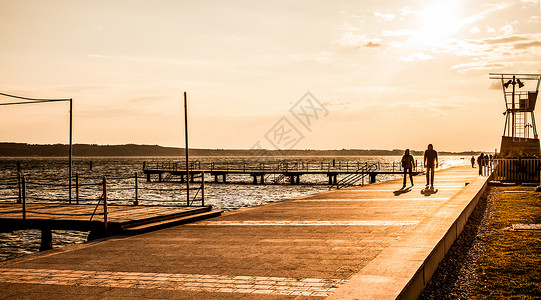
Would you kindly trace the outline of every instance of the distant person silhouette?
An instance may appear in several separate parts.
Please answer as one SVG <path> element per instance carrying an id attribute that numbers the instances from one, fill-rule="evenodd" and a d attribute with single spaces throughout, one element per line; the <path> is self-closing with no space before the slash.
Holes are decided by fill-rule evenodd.
<path id="1" fill-rule="evenodd" d="M 472 168 L 475 168 L 475 161 L 476 161 L 474 156 L 471 157 L 471 162 Z"/>
<path id="2" fill-rule="evenodd" d="M 401 160 L 401 164 L 403 168 L 404 172 L 403 184 L 403 188 L 407 187 L 406 186 L 407 175 L 409 174 L 411 185 L 412 186 L 414 186 L 412 171 L 414 163 L 414 159 L 412 155 L 410 155 L 410 153 L 409 149 L 406 149 L 404 154 Z"/>
<path id="3" fill-rule="evenodd" d="M 427 185 L 426 183 L 427 188 L 433 189 L 434 183 L 434 176 L 435 170 L 439 165 L 437 152 L 433 149 L 433 145 L 429 143 L 427 151 L 426 149 L 424 155 L 424 166 L 426 169 L 426 175 Z"/>
<path id="4" fill-rule="evenodd" d="M 483 166 L 485 157 L 483 153 L 481 153 L 477 159 L 477 161 L 479 169 L 479 175 L 482 175 L 483 168 L 482 168 Z"/>

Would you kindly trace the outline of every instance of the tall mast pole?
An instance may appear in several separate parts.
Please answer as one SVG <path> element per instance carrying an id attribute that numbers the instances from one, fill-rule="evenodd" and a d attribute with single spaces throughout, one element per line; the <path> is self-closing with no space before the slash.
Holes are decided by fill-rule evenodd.
<path id="1" fill-rule="evenodd" d="M 515 75 L 513 75 L 512 83 L 511 83 L 513 87 L 512 92 L 512 134 L 513 140 L 515 137 L 515 126 L 516 128 L 515 119 L 515 83 L 516 85 L 515 79 Z"/>
<path id="2" fill-rule="evenodd" d="M 73 129 L 72 131 L 73 119 L 73 113 L 72 108 L 73 108 L 72 104 L 73 102 L 71 98 L 69 100 L 70 109 L 69 107 L 70 118 L 69 139 L 69 175 L 69 195 L 68 199 L 70 204 L 71 204 L 72 194 L 72 137 Z"/>
<path id="3" fill-rule="evenodd" d="M 184 92 L 184 107 L 185 129 L 185 149 L 186 171 L 186 180 L 187 186 L 186 190 L 187 194 L 187 206 L 189 206 L 190 202 L 190 182 L 189 161 L 189 155 L 188 134 L 188 130 L 187 109 L 187 94 L 188 93 Z"/>

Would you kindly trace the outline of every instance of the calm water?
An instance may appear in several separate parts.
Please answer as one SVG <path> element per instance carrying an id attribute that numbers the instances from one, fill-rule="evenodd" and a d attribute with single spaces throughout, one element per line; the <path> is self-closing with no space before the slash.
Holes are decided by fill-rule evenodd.
<path id="1" fill-rule="evenodd" d="M 147 183 L 142 171 L 143 161 L 152 164 L 157 162 L 178 161 L 178 158 L 75 158 L 73 164 L 73 174 L 78 173 L 79 179 L 79 199 L 81 203 L 96 203 L 101 193 L 103 177 L 107 177 L 108 203 L 128 205 L 133 204 L 135 197 L 135 173 L 138 172 L 138 199 L 140 205 L 184 205 L 186 201 L 185 185 L 177 181 Z M 234 210 L 239 208 L 253 206 L 328 190 L 328 177 L 324 175 L 302 175 L 300 185 L 279 184 L 253 185 L 251 175 L 229 175 L 227 179 L 230 184 L 214 183 L 214 178 L 207 174 L 205 178 L 205 204 L 212 205 L 214 210 Z M 0 158 L 0 203 L 15 202 L 18 194 L 17 183 L 17 164 L 19 164 L 27 182 L 27 193 L 28 203 L 37 202 L 65 202 L 68 198 L 68 164 L 66 158 Z M 194 157 L 192 161 L 207 164 L 213 162 L 217 164 L 250 164 L 286 162 L 290 165 L 297 163 L 309 168 L 329 167 L 334 159 L 334 167 L 349 165 L 351 169 L 358 163 L 379 162 L 381 167 L 387 169 L 398 168 L 399 157 L 311 157 L 263 158 L 237 157 L 233 158 L 219 157 Z M 39 251 L 40 230 L 25 230 L 8 233 L 0 233 L 0 261 L 22 256 Z M 88 232 L 56 230 L 53 234 L 54 247 L 86 242 Z M 469 163 L 469 157 L 442 156 L 439 165 L 444 168 L 456 165 L 464 165 Z M 398 178 L 394 175 L 379 175 L 376 180 L 383 181 Z M 269 176 L 265 182 L 272 182 L 275 177 Z M 200 187 L 200 183 L 195 183 L 190 186 Z M 71 197 L 75 198 L 75 188 Z M 196 193 L 192 191 L 191 197 Z"/>

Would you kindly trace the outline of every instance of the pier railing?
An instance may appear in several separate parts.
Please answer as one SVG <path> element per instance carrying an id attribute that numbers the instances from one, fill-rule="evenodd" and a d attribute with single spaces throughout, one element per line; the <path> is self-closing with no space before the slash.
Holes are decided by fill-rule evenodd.
<path id="1" fill-rule="evenodd" d="M 402 167 L 400 162 L 372 162 L 350 161 L 335 160 L 323 161 L 311 161 L 307 160 L 263 162 L 240 160 L 205 162 L 195 160 L 189 163 L 189 169 L 195 171 L 207 171 L 211 172 L 220 171 L 224 171 L 228 172 L 235 171 L 251 172 L 249 171 L 270 172 L 297 172 L 304 171 L 308 172 L 313 171 L 338 171 L 355 172 L 360 169 L 375 166 L 375 170 L 401 171 Z M 186 166 L 185 162 L 145 162 L 143 164 L 143 170 L 150 171 L 158 171 L 181 172 L 186 170 Z M 415 161 L 414 169 L 420 168 L 419 161 Z"/>
<path id="2" fill-rule="evenodd" d="M 490 180 L 494 181 L 511 182 L 540 182 L 541 163 L 541 159 L 533 158 L 528 158 L 522 159 L 501 159 L 483 160 L 481 164 L 481 175 L 490 176 Z"/>
<path id="3" fill-rule="evenodd" d="M 137 205 L 162 206 L 205 206 L 204 173 L 201 177 L 201 185 L 190 189 L 195 191 L 194 196 L 186 200 L 186 188 L 161 185 L 157 187 L 146 183 L 136 172 L 133 177 L 104 177 L 100 178 L 79 176 L 77 172 L 72 185 L 75 194 L 71 203 L 68 199 L 69 185 L 61 183 L 56 179 L 46 179 L 42 178 L 36 179 L 30 176 L 19 173 L 16 179 L 8 179 L 0 182 L 0 203 L 16 203 L 21 204 L 21 216 L 25 220 L 27 212 L 32 212 L 27 205 L 36 203 L 45 204 L 85 204 L 96 205 L 93 214 L 88 215 L 91 221 L 96 214 L 103 214 L 105 224 L 107 220 L 107 205 L 124 205 L 128 204 Z M 103 212 L 99 213 L 98 207 L 103 207 Z M 169 199 L 161 199 L 165 194 Z"/>

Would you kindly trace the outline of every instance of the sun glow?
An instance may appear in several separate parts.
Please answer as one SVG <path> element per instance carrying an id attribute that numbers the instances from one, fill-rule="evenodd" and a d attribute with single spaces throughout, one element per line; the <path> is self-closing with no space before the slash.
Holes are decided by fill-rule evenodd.
<path id="1" fill-rule="evenodd" d="M 459 31 L 461 24 L 459 17 L 459 3 L 456 1 L 444 1 L 438 0 L 427 5 L 420 14 L 421 27 L 419 31 L 419 39 L 424 42 L 432 44 L 433 43 L 438 43 L 455 34 Z"/>

